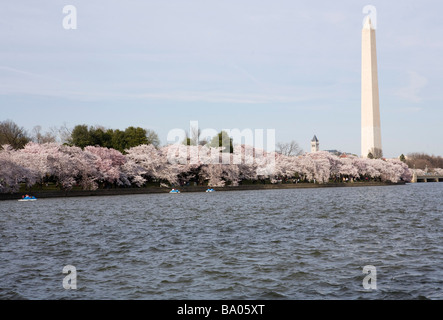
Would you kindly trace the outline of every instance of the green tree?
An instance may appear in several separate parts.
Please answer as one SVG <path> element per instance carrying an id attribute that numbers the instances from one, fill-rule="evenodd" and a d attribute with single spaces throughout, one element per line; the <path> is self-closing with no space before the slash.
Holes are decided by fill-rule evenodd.
<path id="1" fill-rule="evenodd" d="M 367 158 L 372 159 L 374 159 L 374 154 L 373 156 L 372 152 L 369 152 L 367 156 Z"/>
<path id="2" fill-rule="evenodd" d="M 405 154 L 401 154 L 399 158 L 399 160 L 405 163 L 406 163 L 406 159 L 404 155 Z"/>
<path id="3" fill-rule="evenodd" d="M 91 136 L 92 145 L 104 147 L 108 148 L 112 148 L 112 141 L 113 131 L 112 129 L 106 130 L 105 128 L 99 127 L 91 127 L 89 130 L 90 138 Z"/>
<path id="4" fill-rule="evenodd" d="M 126 148 L 129 148 L 145 144 L 148 144 L 147 134 L 147 130 L 139 127 L 135 127 L 131 126 L 132 127 L 128 127 L 125 131 L 126 143 L 127 143 Z"/>
<path id="5" fill-rule="evenodd" d="M 225 131 L 221 131 L 220 133 L 213 137 L 210 143 L 211 148 L 212 147 L 224 147 L 226 148 L 225 149 L 221 152 L 226 152 L 233 153 L 233 139 L 229 137 L 228 133 Z M 229 146 L 229 150 L 225 147 Z"/>
<path id="6" fill-rule="evenodd" d="M 91 133 L 87 125 L 76 125 L 72 131 L 71 136 L 71 141 L 72 145 L 82 148 L 83 148 L 87 146 L 95 145 L 94 140 L 94 138 Z"/>
<path id="7" fill-rule="evenodd" d="M 189 146 L 192 144 L 191 138 L 187 137 L 183 140 L 183 144 Z"/>
<path id="8" fill-rule="evenodd" d="M 69 140 L 71 144 L 83 148 L 87 146 L 99 146 L 107 148 L 112 148 L 122 152 L 126 149 L 144 144 L 152 144 L 157 147 L 160 143 L 158 136 L 154 131 L 132 126 L 127 128 L 123 131 L 118 129 L 115 130 L 111 129 L 106 129 L 100 126 L 90 127 L 86 125 L 77 125 L 73 129 Z"/>
<path id="9" fill-rule="evenodd" d="M 118 129 L 113 131 L 112 140 L 112 148 L 113 148 L 121 152 L 125 152 L 123 151 L 125 150 L 127 145 L 126 136 L 125 132 Z"/>

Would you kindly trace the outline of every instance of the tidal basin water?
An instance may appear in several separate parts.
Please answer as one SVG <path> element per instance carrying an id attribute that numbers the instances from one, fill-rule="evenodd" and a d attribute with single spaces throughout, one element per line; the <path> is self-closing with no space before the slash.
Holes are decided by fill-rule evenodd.
<path id="1" fill-rule="evenodd" d="M 0 299 L 162 299 L 243 299 L 443 299 L 443 183 L 420 183 L 400 186 L 244 191 L 204 193 L 158 194 L 125 196 L 41 199 L 35 202 L 0 201 Z M 66 290 L 63 285 L 63 267 L 73 265 L 77 272 L 77 289 Z M 365 289 L 363 267 L 372 264 L 376 269 L 376 289 Z"/>

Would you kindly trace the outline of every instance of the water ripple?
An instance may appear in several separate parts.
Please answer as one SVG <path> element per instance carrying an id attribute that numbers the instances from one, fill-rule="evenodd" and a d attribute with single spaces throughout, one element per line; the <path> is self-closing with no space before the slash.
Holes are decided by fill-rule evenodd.
<path id="1" fill-rule="evenodd" d="M 0 203 L 0 284 L 0 299 L 298 299 L 443 299 L 442 201 L 443 183 L 383 187 L 306 189 L 204 193 L 183 193 L 178 197 L 165 194 L 105 197 L 42 199 L 32 204 L 7 201 Z M 77 290 L 63 290 L 63 267 L 69 263 L 77 268 Z M 377 290 L 363 289 L 363 268 L 366 264 L 377 267 Z"/>

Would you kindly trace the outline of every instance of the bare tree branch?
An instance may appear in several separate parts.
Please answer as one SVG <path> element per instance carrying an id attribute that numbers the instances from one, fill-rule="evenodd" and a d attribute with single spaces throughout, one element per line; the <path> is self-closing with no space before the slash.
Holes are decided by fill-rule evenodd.
<path id="1" fill-rule="evenodd" d="M 282 154 L 286 156 L 297 156 L 303 154 L 303 150 L 301 149 L 296 141 L 292 140 L 291 142 L 285 143 L 278 143 L 276 144 L 276 148 L 277 152 Z"/>

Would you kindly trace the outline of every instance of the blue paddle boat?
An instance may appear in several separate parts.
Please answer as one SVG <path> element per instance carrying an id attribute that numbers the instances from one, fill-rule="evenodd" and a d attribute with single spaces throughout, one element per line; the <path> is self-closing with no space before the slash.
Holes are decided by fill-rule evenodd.
<path id="1" fill-rule="evenodd" d="M 37 199 L 33 196 L 26 195 L 21 199 L 17 201 L 23 202 L 32 201 L 36 201 Z"/>

